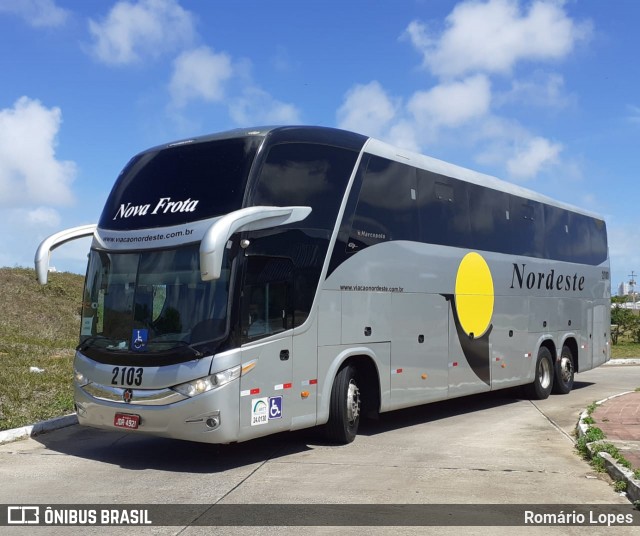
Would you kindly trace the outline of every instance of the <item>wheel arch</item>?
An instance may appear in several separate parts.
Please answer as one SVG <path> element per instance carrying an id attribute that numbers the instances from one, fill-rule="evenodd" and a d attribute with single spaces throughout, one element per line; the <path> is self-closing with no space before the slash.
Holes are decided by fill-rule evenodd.
<path id="1" fill-rule="evenodd" d="M 580 368 L 579 365 L 580 361 L 579 356 L 579 349 L 578 345 L 577 340 L 574 335 L 568 335 L 563 341 L 561 348 L 567 346 L 571 352 L 573 359 L 574 368 L 575 372 L 580 372 Z"/>
<path id="2" fill-rule="evenodd" d="M 358 347 L 344 350 L 335 357 L 327 371 L 318 398 L 318 408 L 317 425 L 325 424 L 328 420 L 331 392 L 335 378 L 340 370 L 349 365 L 355 366 L 363 382 L 361 389 L 363 396 L 364 414 L 379 411 L 381 402 L 381 392 L 380 371 L 377 364 L 377 357 L 374 351 L 366 347 Z"/>
<path id="3" fill-rule="evenodd" d="M 558 357 L 557 351 L 557 347 L 552 337 L 551 336 L 540 339 L 537 351 L 535 355 L 537 356 L 538 352 L 539 352 L 540 348 L 545 347 L 550 351 L 554 364 Z"/>

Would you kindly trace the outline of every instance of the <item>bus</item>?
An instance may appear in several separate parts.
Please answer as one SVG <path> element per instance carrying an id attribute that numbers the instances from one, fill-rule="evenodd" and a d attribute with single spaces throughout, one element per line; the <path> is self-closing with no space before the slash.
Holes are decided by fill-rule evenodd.
<path id="1" fill-rule="evenodd" d="M 169 143 L 133 156 L 118 177 L 97 223 L 59 232 L 40 243 L 35 260 L 38 280 L 45 285 L 51 250 L 79 237 L 92 237 L 83 296 L 79 344 L 74 359 L 74 399 L 80 425 L 210 443 L 239 442 L 278 432 L 323 426 L 332 443 L 353 442 L 361 419 L 383 412 L 520 385 L 527 398 L 540 399 L 571 391 L 575 375 L 609 360 L 610 282 L 606 224 L 598 216 L 500 180 L 350 132 L 325 127 L 285 126 L 236 130 Z"/>

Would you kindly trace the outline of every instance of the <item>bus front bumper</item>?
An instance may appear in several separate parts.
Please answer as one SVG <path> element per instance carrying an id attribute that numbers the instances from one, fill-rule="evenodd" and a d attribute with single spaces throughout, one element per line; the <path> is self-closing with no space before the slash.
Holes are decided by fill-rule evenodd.
<path id="1" fill-rule="evenodd" d="M 99 399 L 92 396 L 76 383 L 74 391 L 76 410 L 79 424 L 106 430 L 143 434 L 208 443 L 230 443 L 238 440 L 239 426 L 239 381 L 234 381 L 219 388 L 174 403 L 163 405 L 143 405 Z"/>

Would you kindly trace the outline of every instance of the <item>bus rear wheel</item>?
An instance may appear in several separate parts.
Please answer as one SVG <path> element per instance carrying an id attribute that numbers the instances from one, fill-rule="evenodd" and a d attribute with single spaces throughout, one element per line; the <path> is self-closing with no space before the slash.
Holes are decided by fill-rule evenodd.
<path id="1" fill-rule="evenodd" d="M 341 369 L 335 377 L 330 398 L 329 419 L 326 428 L 327 437 L 332 441 L 343 444 L 351 443 L 356 437 L 360 419 L 361 401 L 357 370 L 353 365 L 347 365 Z"/>
<path id="2" fill-rule="evenodd" d="M 554 381 L 554 370 L 552 356 L 548 348 L 542 346 L 539 350 L 536 363 L 534 380 L 531 384 L 524 386 L 525 395 L 530 399 L 537 400 L 542 400 L 548 398 L 552 389 Z"/>
<path id="3" fill-rule="evenodd" d="M 553 392 L 560 394 L 568 394 L 572 389 L 574 381 L 574 372 L 575 372 L 573 356 L 569 346 L 563 346 L 560 359 L 556 362 L 554 380 Z"/>

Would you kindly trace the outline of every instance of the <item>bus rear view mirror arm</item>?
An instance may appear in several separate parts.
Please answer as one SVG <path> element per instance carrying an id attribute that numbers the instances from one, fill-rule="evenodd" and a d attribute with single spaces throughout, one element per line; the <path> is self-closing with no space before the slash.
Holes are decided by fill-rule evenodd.
<path id="1" fill-rule="evenodd" d="M 212 224 L 205 233 L 200 246 L 200 256 L 201 276 L 203 281 L 215 280 L 220 278 L 224 249 L 231 236 L 237 232 L 267 229 L 304 220 L 311 212 L 312 208 L 301 206 L 280 207 L 266 206 L 254 206 L 235 211 L 222 217 Z"/>
<path id="2" fill-rule="evenodd" d="M 52 251 L 67 242 L 81 238 L 92 236 L 97 228 L 97 224 L 89 224 L 68 229 L 61 231 L 50 236 L 41 242 L 36 252 L 34 261 L 35 263 L 35 268 L 39 283 L 43 285 L 47 284 L 50 256 Z"/>

